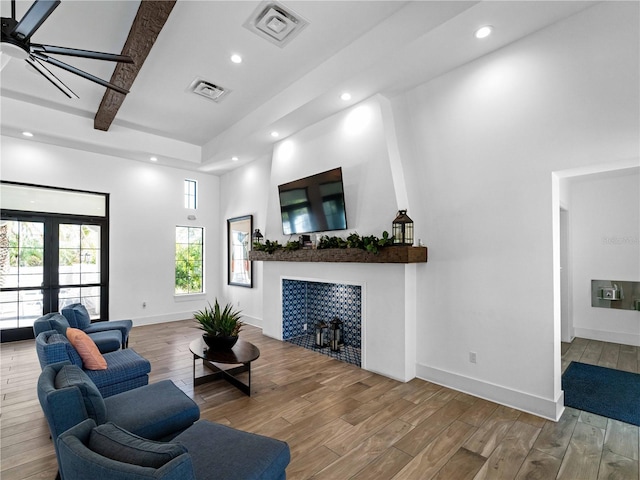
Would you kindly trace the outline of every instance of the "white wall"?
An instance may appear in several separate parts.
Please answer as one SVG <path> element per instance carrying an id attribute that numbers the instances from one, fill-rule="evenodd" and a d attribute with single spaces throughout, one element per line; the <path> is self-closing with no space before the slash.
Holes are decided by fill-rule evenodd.
<path id="1" fill-rule="evenodd" d="M 219 272 L 222 264 L 220 260 L 219 177 L 113 157 L 3 136 L 1 148 L 2 160 L 1 180 L 100 192 L 110 194 L 110 318 L 132 318 L 135 325 L 146 323 L 190 318 L 192 312 L 205 306 L 206 296 L 174 297 L 175 229 L 176 225 L 205 226 L 205 289 L 214 294 L 220 286 Z M 194 213 L 183 208 L 183 182 L 185 178 L 198 180 L 200 208 L 195 212 L 197 218 L 194 222 L 187 219 L 188 214 Z"/>
<path id="2" fill-rule="evenodd" d="M 640 314 L 635 311 L 591 307 L 591 280 L 609 280 L 640 281 L 640 175 L 636 169 L 601 175 L 589 175 L 573 179 L 570 184 L 570 246 L 573 283 L 573 325 L 576 336 L 586 338 L 640 346 Z"/>
<path id="3" fill-rule="evenodd" d="M 552 230 L 552 171 L 638 156 L 639 121 L 638 3 L 606 3 L 594 7 L 410 91 L 397 102 L 410 111 L 413 142 L 406 150 L 416 152 L 406 177 L 418 178 L 422 185 L 417 223 L 422 226 L 429 251 L 429 267 L 418 274 L 419 290 L 426 293 L 419 299 L 418 340 L 418 375 L 547 416 L 556 416 L 561 402 L 559 359 L 559 321 L 554 318 L 554 277 Z M 477 365 L 469 362 L 469 351 L 477 351 Z"/>
<path id="4" fill-rule="evenodd" d="M 337 167 L 342 167 L 348 232 L 333 232 L 328 235 L 345 234 L 355 231 L 362 235 L 381 235 L 383 230 L 390 230 L 398 208 L 396 201 L 386 145 L 382 115 L 378 101 L 374 98 L 326 119 L 301 131 L 276 145 L 272 164 L 265 235 L 271 240 L 288 241 L 289 237 L 283 236 L 277 188 L 280 184 Z"/>

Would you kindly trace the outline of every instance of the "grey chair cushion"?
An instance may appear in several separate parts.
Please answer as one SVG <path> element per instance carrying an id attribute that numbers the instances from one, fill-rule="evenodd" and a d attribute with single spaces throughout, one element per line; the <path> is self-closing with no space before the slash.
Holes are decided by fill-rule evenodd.
<path id="1" fill-rule="evenodd" d="M 279 480 L 285 478 L 285 470 L 290 461 L 290 450 L 288 444 L 276 439 L 234 429 L 229 427 L 204 420 L 200 420 L 172 440 L 185 446 L 189 452 L 193 466 L 196 478 L 201 479 L 209 478 L 255 480 Z"/>
<path id="2" fill-rule="evenodd" d="M 81 393 L 88 416 L 98 424 L 103 424 L 107 419 L 107 412 L 103 398 L 98 389 L 86 374 L 78 367 L 74 365 L 64 365 L 56 375 L 54 383 L 56 389 L 72 387 L 77 387 Z"/>
<path id="3" fill-rule="evenodd" d="M 110 421 L 132 433 L 148 439 L 167 441 L 172 439 L 176 435 L 191 426 L 200 416 L 200 410 L 196 403 L 170 380 L 163 380 L 141 388 L 137 388 L 105 399 L 105 404 L 108 412 Z"/>
<path id="4" fill-rule="evenodd" d="M 66 335 L 66 329 L 70 326 L 67 320 L 64 316 L 59 313 L 54 313 L 49 319 L 52 328 L 56 330 L 60 334 Z"/>
<path id="5" fill-rule="evenodd" d="M 91 432 L 88 445 L 90 450 L 110 459 L 129 464 L 158 469 L 171 460 L 187 452 L 186 448 L 178 444 L 150 441 L 129 432 L 110 422 L 94 428 Z"/>
<path id="6" fill-rule="evenodd" d="M 80 329 L 85 330 L 91 324 L 91 320 L 87 310 L 83 305 L 79 303 L 75 303 L 67 306 L 62 309 L 61 312 L 66 318 L 68 322 L 71 327 Z"/>
<path id="7" fill-rule="evenodd" d="M 112 330 L 108 331 L 103 331 L 87 334 L 96 345 L 100 353 L 108 353 L 114 351 L 119 350 L 122 344 L 122 336 L 120 330 Z"/>

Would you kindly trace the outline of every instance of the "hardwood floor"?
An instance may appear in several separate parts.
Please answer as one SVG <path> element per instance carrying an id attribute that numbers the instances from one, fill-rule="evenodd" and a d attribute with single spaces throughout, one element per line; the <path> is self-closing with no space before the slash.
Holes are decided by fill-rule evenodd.
<path id="1" fill-rule="evenodd" d="M 562 418 L 556 423 L 417 379 L 404 384 L 287 343 L 264 337 L 259 329 L 248 326 L 241 336 L 259 346 L 262 355 L 252 366 L 252 397 L 248 397 L 223 381 L 192 387 L 192 358 L 187 345 L 198 333 L 191 320 L 133 328 L 129 346 L 152 362 L 151 382 L 170 378 L 200 405 L 202 418 L 285 440 L 291 446 L 292 460 L 287 470 L 287 479 L 395 479 L 479 480 L 484 479 L 639 480 L 639 427 L 567 408 Z M 40 370 L 32 340 L 1 345 L 1 456 L 0 477 L 4 480 L 27 479 L 54 479 L 57 469 L 54 451 L 34 389 Z M 570 345 L 563 345 L 563 361 L 576 360 L 638 372 L 640 352 L 638 348 L 577 339 Z"/>
<path id="2" fill-rule="evenodd" d="M 591 364 L 634 373 L 640 373 L 640 348 L 638 347 L 585 339 L 581 338 L 575 338 L 572 344 L 562 343 L 562 371 L 564 371 L 571 361 L 577 361 L 583 363 Z"/>

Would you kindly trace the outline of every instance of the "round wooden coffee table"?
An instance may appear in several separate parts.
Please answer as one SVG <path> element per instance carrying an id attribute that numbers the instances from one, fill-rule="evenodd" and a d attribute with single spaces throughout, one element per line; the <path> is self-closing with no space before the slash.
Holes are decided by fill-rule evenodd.
<path id="1" fill-rule="evenodd" d="M 202 336 L 190 343 L 190 350 L 193 355 L 193 381 L 194 387 L 201 384 L 222 378 L 229 382 L 247 395 L 251 396 L 251 362 L 257 359 L 260 355 L 260 351 L 256 346 L 249 342 L 239 339 L 232 349 L 228 350 L 214 350 L 208 347 L 202 338 Z M 203 365 L 212 371 L 213 373 L 197 377 L 195 369 L 197 359 L 202 359 Z M 237 375 L 244 372 L 248 372 L 248 382 L 245 383 L 238 379 Z M 232 368 L 223 369 L 215 364 L 222 364 L 231 365 L 238 364 L 239 366 Z"/>

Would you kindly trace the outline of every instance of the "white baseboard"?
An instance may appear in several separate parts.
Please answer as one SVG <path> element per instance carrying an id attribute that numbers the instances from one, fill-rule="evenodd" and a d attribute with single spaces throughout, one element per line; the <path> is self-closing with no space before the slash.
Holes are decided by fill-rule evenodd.
<path id="1" fill-rule="evenodd" d="M 184 320 L 193 318 L 193 314 L 192 310 L 187 312 L 184 312 L 160 315 L 144 317 L 133 318 L 133 327 L 138 326 L 156 324 L 165 323 Z M 243 316 L 242 321 L 247 324 L 261 328 L 262 328 L 262 319 L 260 319 L 248 316 Z M 195 320 L 194 325 L 195 327 Z"/>
<path id="2" fill-rule="evenodd" d="M 249 325 L 251 325 L 262 329 L 263 327 L 263 322 L 261 318 L 258 318 L 250 316 L 244 315 L 242 319 L 243 322 Z"/>
<path id="3" fill-rule="evenodd" d="M 594 329 L 576 327 L 574 330 L 576 337 L 588 339 L 635 346 L 640 346 L 640 334 L 634 334 L 615 332 L 598 330 Z"/>
<path id="4" fill-rule="evenodd" d="M 461 375 L 423 365 L 417 364 L 416 372 L 418 378 L 449 388 L 529 413 L 554 421 L 558 421 L 564 410 L 564 394 L 561 390 L 559 397 L 555 401 L 482 381 Z"/>
<path id="5" fill-rule="evenodd" d="M 193 314 L 192 310 L 187 312 L 183 312 L 168 314 L 150 316 L 146 317 L 142 317 L 132 318 L 133 326 L 138 326 L 165 323 L 184 320 L 193 318 Z"/>

